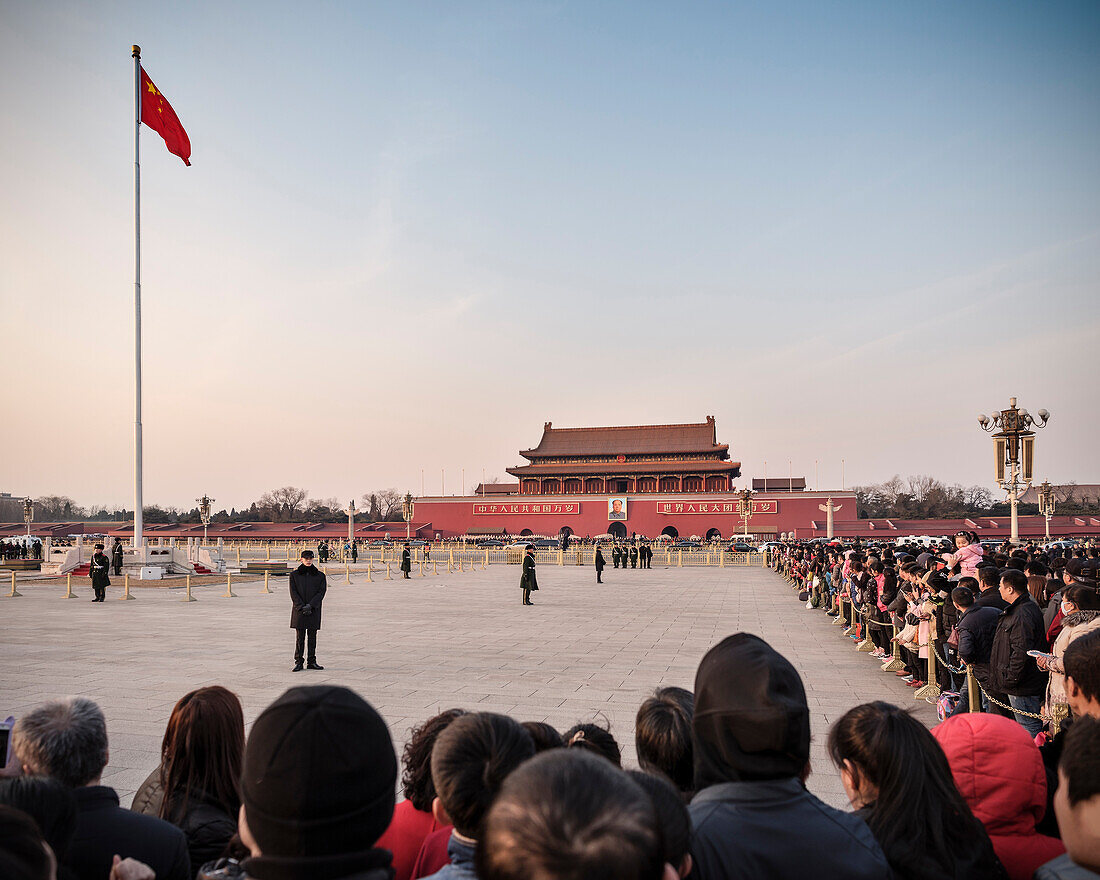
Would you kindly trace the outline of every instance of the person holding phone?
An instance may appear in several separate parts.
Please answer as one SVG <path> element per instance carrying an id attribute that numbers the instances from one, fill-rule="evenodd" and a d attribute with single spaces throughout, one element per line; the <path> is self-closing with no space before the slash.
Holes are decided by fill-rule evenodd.
<path id="1" fill-rule="evenodd" d="M 1040 669 L 1050 672 L 1046 695 L 1046 708 L 1053 714 L 1056 706 L 1066 707 L 1068 712 L 1068 699 L 1066 695 L 1064 657 L 1066 649 L 1071 642 L 1090 632 L 1100 629 L 1100 595 L 1092 588 L 1076 584 L 1064 590 L 1061 601 L 1061 611 L 1063 615 L 1063 626 L 1049 654 L 1041 653 L 1034 658 Z"/>

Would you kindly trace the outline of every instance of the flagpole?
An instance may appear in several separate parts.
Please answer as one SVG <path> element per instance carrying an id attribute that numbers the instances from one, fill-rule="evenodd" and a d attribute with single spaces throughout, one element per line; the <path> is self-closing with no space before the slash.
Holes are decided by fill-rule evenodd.
<path id="1" fill-rule="evenodd" d="M 133 44 L 135 103 L 134 159 L 135 278 L 134 285 L 135 335 L 135 492 L 134 544 L 140 563 L 145 561 L 143 534 L 142 451 L 142 381 L 141 274 L 140 219 L 140 136 L 141 114 L 141 76 L 140 47 Z"/>

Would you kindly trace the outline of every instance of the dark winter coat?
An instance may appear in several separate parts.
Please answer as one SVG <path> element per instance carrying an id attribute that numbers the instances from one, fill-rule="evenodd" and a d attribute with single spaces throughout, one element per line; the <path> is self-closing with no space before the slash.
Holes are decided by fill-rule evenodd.
<path id="1" fill-rule="evenodd" d="M 109 574 L 110 559 L 103 552 L 97 552 L 91 557 L 90 568 L 90 574 L 93 588 L 104 588 L 110 585 Z"/>
<path id="2" fill-rule="evenodd" d="M 220 857 L 237 831 L 237 814 L 231 816 L 225 809 L 199 793 L 193 793 L 184 804 L 182 798 L 173 799 L 178 808 L 171 810 L 168 820 L 185 833 L 191 866 L 201 866 Z M 131 809 L 146 815 L 159 816 L 163 798 L 163 790 L 160 784 L 160 768 L 149 775 L 134 797 Z"/>
<path id="3" fill-rule="evenodd" d="M 995 608 L 988 606 L 980 608 L 971 605 L 958 619 L 957 625 L 959 658 L 965 663 L 973 665 L 976 678 L 984 685 L 989 685 L 989 661 L 1000 612 Z"/>
<path id="4" fill-rule="evenodd" d="M 595 567 L 597 571 L 602 571 L 605 567 L 606 564 L 600 548 L 597 547 L 595 551 Z"/>
<path id="5" fill-rule="evenodd" d="M 407 549 L 403 549 L 400 565 L 400 570 L 403 572 L 411 572 L 411 552 Z"/>
<path id="6" fill-rule="evenodd" d="M 520 583 L 521 588 L 534 591 L 539 589 L 535 571 L 535 561 L 533 555 L 526 554 L 523 561 Z"/>
<path id="7" fill-rule="evenodd" d="M 120 543 L 116 543 L 112 548 L 112 563 L 120 567 L 122 563 L 124 555 L 123 545 Z"/>
<path id="8" fill-rule="evenodd" d="M 65 864 L 81 880 L 104 880 L 111 872 L 113 856 L 132 857 L 151 866 L 159 880 L 191 880 L 192 875 L 185 836 L 181 830 L 168 822 L 121 808 L 115 790 L 102 786 L 91 786 L 72 789 L 78 805 L 74 837 L 65 859 Z"/>
<path id="9" fill-rule="evenodd" d="M 977 596 L 973 608 L 993 607 L 1002 612 L 1008 605 L 1001 596 L 998 587 L 994 586 L 983 591 Z"/>
<path id="10" fill-rule="evenodd" d="M 300 565 L 289 576 L 289 590 L 293 605 L 290 626 L 296 629 L 319 630 L 321 626 L 322 602 L 327 589 L 326 575 L 315 566 Z M 308 614 L 303 611 L 305 607 L 312 609 Z"/>
<path id="11" fill-rule="evenodd" d="M 1005 609 L 999 617 L 990 656 L 991 683 L 998 691 L 1014 696 L 1033 696 L 1045 693 L 1047 682 L 1047 674 L 1039 669 L 1034 658 L 1027 655 L 1028 650 L 1046 651 L 1048 647 L 1043 626 L 1042 611 L 1029 594 L 1024 593 Z"/>

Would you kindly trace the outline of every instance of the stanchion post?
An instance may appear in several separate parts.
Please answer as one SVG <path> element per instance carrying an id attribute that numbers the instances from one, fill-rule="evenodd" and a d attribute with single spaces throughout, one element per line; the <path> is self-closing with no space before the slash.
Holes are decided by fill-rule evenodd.
<path id="1" fill-rule="evenodd" d="M 857 651 L 861 653 L 871 653 L 875 648 L 874 643 L 870 636 L 870 629 L 871 625 L 868 621 L 868 615 L 865 611 L 862 616 L 862 638 L 857 647 Z"/>
<path id="2" fill-rule="evenodd" d="M 367 583 L 373 583 L 372 572 L 372 558 L 369 555 L 368 558 Z"/>
<path id="3" fill-rule="evenodd" d="M 981 697 L 979 692 L 978 683 L 974 674 L 972 665 L 967 664 L 966 669 L 966 674 L 968 697 L 969 713 L 981 713 L 982 709 Z"/>
<path id="4" fill-rule="evenodd" d="M 80 598 L 72 591 L 72 576 L 70 572 L 67 576 L 67 592 L 65 596 L 66 599 L 73 599 Z"/>
<path id="5" fill-rule="evenodd" d="M 927 672 L 926 684 L 914 692 L 914 699 L 939 698 L 941 691 L 936 680 L 936 656 L 933 640 L 929 637 L 928 645 Z"/>
<path id="6" fill-rule="evenodd" d="M 683 551 L 679 549 L 678 554 L 678 564 L 677 562 L 678 567 L 683 567 Z"/>
<path id="7" fill-rule="evenodd" d="M 489 550 L 486 548 L 484 551 L 484 558 L 482 570 L 486 570 L 489 565 Z"/>
<path id="8" fill-rule="evenodd" d="M 191 575 L 189 572 L 185 577 L 185 582 L 186 590 L 185 597 L 180 601 L 187 602 L 193 602 L 197 600 L 192 595 L 192 590 Z"/>
<path id="9" fill-rule="evenodd" d="M 272 592 L 269 585 L 270 571 L 265 570 L 264 575 L 264 582 L 263 593 L 268 594 Z"/>
<path id="10" fill-rule="evenodd" d="M 237 567 L 240 568 L 241 564 L 241 550 L 240 546 L 236 546 Z"/>
<path id="11" fill-rule="evenodd" d="M 386 563 L 386 580 L 392 580 L 391 570 L 389 561 Z"/>
<path id="12" fill-rule="evenodd" d="M 900 671 L 905 668 L 905 664 L 901 657 L 901 648 L 896 639 L 898 633 L 896 625 L 891 624 L 893 636 L 891 641 L 892 649 L 892 655 L 881 667 L 882 672 L 895 672 Z"/>
<path id="13" fill-rule="evenodd" d="M 124 592 L 120 599 L 121 600 L 131 600 L 136 598 L 130 595 L 129 573 L 124 574 Z"/>
<path id="14" fill-rule="evenodd" d="M 20 597 L 23 595 L 17 591 L 16 586 L 16 573 L 13 569 L 11 572 L 11 590 L 8 597 Z"/>
<path id="15" fill-rule="evenodd" d="M 350 574 L 350 568 L 349 564 L 345 560 L 345 582 L 349 584 L 351 583 Z"/>
<path id="16" fill-rule="evenodd" d="M 855 632 L 856 624 L 856 614 L 855 603 L 850 598 L 848 603 L 850 612 L 848 621 L 846 621 L 847 625 L 844 631 L 844 635 L 850 635 Z"/>
<path id="17" fill-rule="evenodd" d="M 434 561 L 433 563 L 434 569 L 433 573 L 438 576 L 438 561 Z"/>
<path id="18" fill-rule="evenodd" d="M 419 564 L 419 577 L 425 577 L 424 570 L 424 561 L 421 559 L 418 564 Z"/>
<path id="19" fill-rule="evenodd" d="M 233 598 L 237 596 L 232 591 L 232 572 L 227 572 L 227 586 L 226 593 L 221 597 L 226 598 Z"/>
<path id="20" fill-rule="evenodd" d="M 833 620 L 831 625 L 845 625 L 845 601 L 838 591 L 837 598 L 837 615 Z"/>

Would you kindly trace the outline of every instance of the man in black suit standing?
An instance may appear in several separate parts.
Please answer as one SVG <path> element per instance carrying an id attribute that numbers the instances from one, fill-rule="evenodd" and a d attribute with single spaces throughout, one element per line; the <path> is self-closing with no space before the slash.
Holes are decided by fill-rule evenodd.
<path id="1" fill-rule="evenodd" d="M 326 575 L 313 565 L 313 551 L 306 549 L 301 553 L 301 565 L 290 574 L 289 591 L 293 603 L 290 627 L 296 629 L 296 646 L 293 673 L 304 669 L 303 661 L 308 659 L 308 669 L 319 670 L 325 668 L 316 661 L 316 647 L 317 633 L 321 625 L 322 604 L 327 588 Z"/>
<path id="2" fill-rule="evenodd" d="M 602 554 L 599 544 L 597 542 L 595 550 L 595 557 L 594 561 L 597 578 L 597 583 L 602 583 L 602 572 L 605 567 L 605 560 Z"/>

